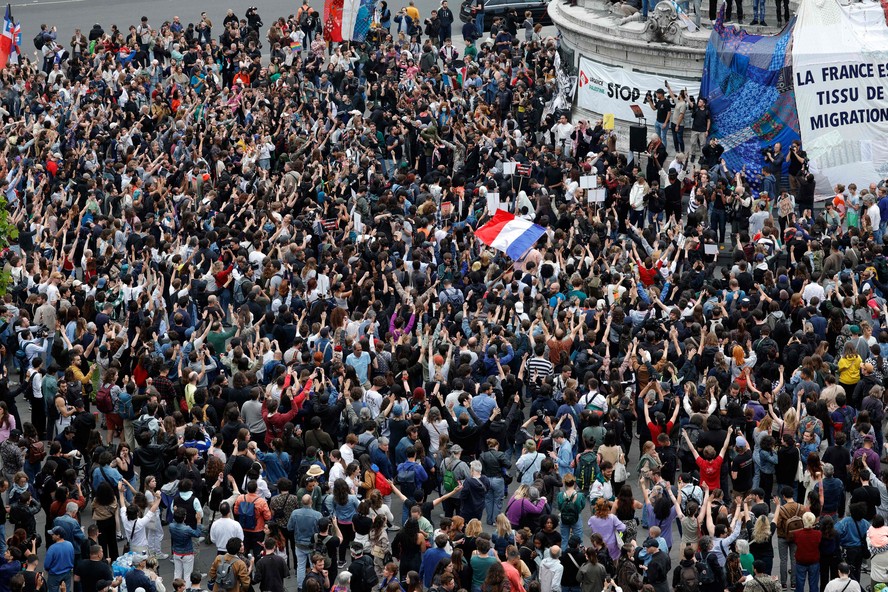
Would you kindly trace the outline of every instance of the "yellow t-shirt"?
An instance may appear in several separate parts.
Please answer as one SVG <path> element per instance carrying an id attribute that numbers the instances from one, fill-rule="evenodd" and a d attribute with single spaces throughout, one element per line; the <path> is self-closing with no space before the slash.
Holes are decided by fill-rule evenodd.
<path id="1" fill-rule="evenodd" d="M 838 361 L 839 382 L 843 384 L 856 384 L 860 379 L 860 366 L 862 361 L 859 355 L 856 354 L 851 357 L 841 356 Z"/>
<path id="2" fill-rule="evenodd" d="M 407 6 L 405 9 L 406 13 L 410 16 L 416 26 L 421 26 L 420 19 L 420 14 L 418 10 L 415 6 Z"/>

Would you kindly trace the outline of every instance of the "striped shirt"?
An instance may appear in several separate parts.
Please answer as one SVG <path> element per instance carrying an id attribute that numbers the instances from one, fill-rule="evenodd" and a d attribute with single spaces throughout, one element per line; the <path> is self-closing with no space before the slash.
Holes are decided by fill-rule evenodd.
<path id="1" fill-rule="evenodd" d="M 554 367 L 550 361 L 544 357 L 533 357 L 526 362 L 525 366 L 528 376 L 529 383 L 534 384 L 539 384 L 547 377 L 553 373 Z"/>

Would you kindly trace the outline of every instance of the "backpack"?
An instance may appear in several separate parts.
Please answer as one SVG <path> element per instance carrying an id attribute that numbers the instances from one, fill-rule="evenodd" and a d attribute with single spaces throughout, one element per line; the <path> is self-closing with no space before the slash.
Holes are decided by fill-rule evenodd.
<path id="1" fill-rule="evenodd" d="M 844 420 L 839 422 L 833 421 L 833 425 L 834 431 L 841 431 L 850 437 L 852 427 L 854 423 L 855 413 L 853 409 L 846 405 L 845 407 L 840 407 L 836 410 Z"/>
<path id="2" fill-rule="evenodd" d="M 717 576 L 709 563 L 709 557 L 713 555 L 711 551 L 710 552 L 706 559 L 700 563 L 700 571 L 699 580 L 701 584 L 709 585 L 716 582 Z"/>
<path id="3" fill-rule="evenodd" d="M 676 592 L 698 592 L 700 580 L 700 575 L 695 564 L 687 566 L 682 566 L 679 575 L 680 584 L 676 588 Z"/>
<path id="4" fill-rule="evenodd" d="M 252 530 L 256 528 L 256 510 L 254 502 L 246 500 L 246 493 L 242 497 L 241 501 L 237 502 L 237 520 L 244 530 Z"/>
<path id="5" fill-rule="evenodd" d="M 570 526 L 576 524 L 580 517 L 580 508 L 577 507 L 577 494 L 576 492 L 569 498 L 562 493 L 561 496 L 558 507 L 560 512 L 560 519 L 562 524 Z"/>
<path id="6" fill-rule="evenodd" d="M 797 504 L 796 506 L 795 513 L 783 522 L 782 528 L 778 528 L 778 537 L 789 538 L 791 534 L 797 530 L 804 528 L 804 524 L 802 518 L 802 514 L 805 510 L 802 506 Z M 782 506 L 780 511 L 785 518 L 787 515 L 786 506 Z"/>
<path id="7" fill-rule="evenodd" d="M 96 395 L 96 406 L 99 411 L 105 414 L 112 413 L 114 409 L 111 393 L 112 384 L 108 384 L 100 387 Z"/>
<path id="8" fill-rule="evenodd" d="M 46 39 L 42 31 L 36 35 L 34 39 L 34 45 L 37 50 L 42 50 L 45 44 Z"/>
<path id="9" fill-rule="evenodd" d="M 395 480 L 395 482 L 403 494 L 408 498 L 412 498 L 415 492 L 416 486 L 416 472 L 415 465 L 408 465 L 404 464 L 399 468 Z"/>
<path id="10" fill-rule="evenodd" d="M 231 590 L 237 587 L 237 577 L 233 569 L 234 560 L 225 560 L 223 559 L 218 566 L 215 580 L 215 584 L 219 586 L 221 590 Z"/>
<path id="11" fill-rule="evenodd" d="M 332 539 L 332 535 L 327 535 L 323 537 L 316 532 L 313 536 L 313 541 L 314 547 L 313 554 L 321 555 L 324 560 L 325 569 L 328 569 L 332 564 L 328 550 L 327 543 Z"/>
<path id="12" fill-rule="evenodd" d="M 683 428 L 694 446 L 695 448 L 699 438 L 700 428 L 693 424 L 690 423 Z M 681 452 L 690 454 L 691 450 L 688 444 L 687 439 L 683 438 L 679 438 L 679 451 Z"/>
<path id="13" fill-rule="evenodd" d="M 28 448 L 27 459 L 29 463 L 35 464 L 41 462 L 47 455 L 45 444 L 43 441 L 36 440 L 38 441 L 28 442 Z"/>
<path id="14" fill-rule="evenodd" d="M 151 416 L 146 414 L 133 421 L 133 431 L 134 437 L 138 437 L 142 432 L 146 431 L 151 434 L 151 439 L 154 440 L 155 432 L 151 428 L 151 422 L 154 418 Z"/>
<path id="15" fill-rule="evenodd" d="M 172 500 L 172 509 L 174 510 L 180 508 L 184 509 L 186 513 L 185 523 L 193 528 L 197 528 L 197 513 L 194 507 L 195 498 L 192 496 L 187 500 L 183 499 L 178 491 Z"/>
<path id="16" fill-rule="evenodd" d="M 597 457 L 596 453 L 589 451 L 579 455 L 575 474 L 576 478 L 577 489 L 581 491 L 587 491 L 591 486 L 596 472 L 597 462 Z"/>
<path id="17" fill-rule="evenodd" d="M 876 272 L 877 278 L 881 282 L 888 281 L 888 257 L 881 255 L 883 256 L 875 257 L 873 261 Z"/>
<path id="18" fill-rule="evenodd" d="M 377 471 L 375 477 L 375 484 L 376 488 L 382 496 L 386 496 L 392 493 L 391 485 L 387 478 L 383 475 L 381 471 Z"/>
<path id="19" fill-rule="evenodd" d="M 135 418 L 135 412 L 132 400 L 132 395 L 124 390 L 119 394 L 117 402 L 115 404 L 115 411 L 123 420 L 131 420 Z"/>
<path id="20" fill-rule="evenodd" d="M 696 502 L 701 507 L 703 503 L 703 489 L 694 483 L 688 495 L 682 495 L 681 490 L 679 493 L 681 501 L 681 506 L 682 512 L 687 512 L 687 503 L 692 500 Z"/>
<path id="21" fill-rule="evenodd" d="M 454 469 L 463 461 L 457 461 L 457 463 L 449 467 L 446 460 L 443 462 L 444 472 L 442 484 L 446 494 L 454 490 L 458 485 L 458 481 L 455 476 Z"/>

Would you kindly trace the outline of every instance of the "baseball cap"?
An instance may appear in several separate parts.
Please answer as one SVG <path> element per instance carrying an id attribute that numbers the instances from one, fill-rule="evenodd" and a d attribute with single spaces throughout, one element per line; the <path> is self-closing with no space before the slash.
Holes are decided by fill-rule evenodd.
<path id="1" fill-rule="evenodd" d="M 647 549 L 648 548 L 654 547 L 659 548 L 659 544 L 655 538 L 649 537 L 644 541 L 643 547 Z"/>

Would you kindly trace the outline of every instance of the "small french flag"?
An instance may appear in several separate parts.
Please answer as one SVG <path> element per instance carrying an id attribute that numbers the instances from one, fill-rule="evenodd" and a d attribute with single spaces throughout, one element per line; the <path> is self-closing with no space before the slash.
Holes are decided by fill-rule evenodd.
<path id="1" fill-rule="evenodd" d="M 545 228 L 541 226 L 517 217 L 505 210 L 499 209 L 490 221 L 475 231 L 475 235 L 482 243 L 504 252 L 513 260 L 517 260 L 527 252 L 545 232 Z"/>

